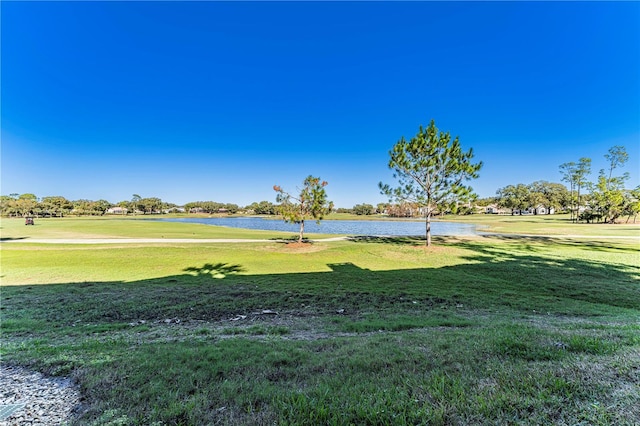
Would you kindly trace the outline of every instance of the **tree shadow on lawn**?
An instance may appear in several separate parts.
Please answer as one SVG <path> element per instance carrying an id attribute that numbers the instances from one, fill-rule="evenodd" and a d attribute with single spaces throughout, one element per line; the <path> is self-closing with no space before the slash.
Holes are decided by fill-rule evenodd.
<path id="1" fill-rule="evenodd" d="M 40 369 L 64 368 L 69 371 L 87 362 L 95 368 L 113 352 L 118 360 L 122 350 L 144 356 L 166 357 L 167 371 L 178 361 L 189 374 L 195 375 L 207 370 L 217 362 L 197 358 L 214 346 L 208 341 L 176 343 L 181 351 L 174 349 L 172 341 L 146 345 L 143 337 L 127 349 L 122 349 L 120 341 L 108 338 L 113 330 L 131 329 L 133 334 L 152 323 L 160 323 L 160 327 L 173 327 L 178 323 L 193 328 L 195 334 L 204 321 L 228 321 L 235 317 L 265 310 L 277 311 L 281 317 L 299 317 L 305 322 L 308 315 L 355 322 L 359 313 L 379 315 L 383 320 L 394 316 L 429 317 L 464 304 L 464 311 L 501 312 L 529 315 L 533 313 L 584 317 L 602 315 L 640 316 L 640 267 L 612 264 L 601 264 L 581 259 L 552 259 L 534 254 L 509 254 L 507 249 L 498 252 L 471 245 L 476 252 L 464 259 L 468 263 L 437 268 L 422 268 L 373 271 L 349 262 L 327 264 L 329 272 L 253 274 L 242 265 L 212 262 L 183 268 L 190 273 L 130 282 L 119 281 L 19 286 L 5 286 L 2 293 L 3 336 L 14 341 L 25 338 L 27 347 L 40 337 L 64 340 L 63 349 L 51 349 L 48 344 L 30 350 L 42 357 L 31 362 L 40 363 Z M 239 349 L 227 352 L 231 370 L 239 370 L 236 364 L 274 355 L 269 350 L 271 343 L 257 342 L 250 347 L 257 352 L 252 358 L 238 355 L 247 348 L 247 343 L 231 339 L 213 349 L 238 343 Z M 109 386 L 88 386 L 89 392 L 108 392 L 129 379 L 126 374 L 114 370 L 101 379 Z M 163 374 L 144 371 L 144 361 L 139 365 L 129 360 L 131 372 L 142 371 L 140 381 L 125 386 L 138 386 Z M 96 351 L 89 362 L 76 357 L 75 352 Z M 94 333 L 104 333 L 104 339 L 82 340 Z M 517 340 L 505 343 L 516 349 L 527 346 Z M 203 367 L 190 370 L 192 361 Z M 483 336 L 481 331 L 463 336 Z M 88 395 L 90 402 L 102 398 Z M 306 356 L 303 350 L 298 350 L 300 358 Z M 183 357 L 176 361 L 176 354 L 184 353 Z M 342 309 L 348 316 L 336 314 Z M 134 412 L 145 408 L 133 407 Z M 536 330 L 521 335 L 529 336 Z"/>
<path id="2" fill-rule="evenodd" d="M 527 250 L 533 252 L 541 252 L 547 250 L 547 246 L 551 245 L 563 248 L 574 248 L 583 249 L 591 251 L 616 252 L 625 252 L 638 253 L 638 243 L 634 241 L 625 241 L 617 240 L 614 242 L 605 238 L 599 239 L 595 237 L 574 238 L 558 236 L 543 236 L 499 235 L 493 234 L 491 235 L 481 235 L 477 237 L 483 243 L 479 245 L 468 239 L 457 239 L 454 237 L 448 241 L 467 248 L 471 248 L 477 251 L 491 252 L 495 249 L 491 244 L 487 244 L 487 241 L 493 241 L 509 243 L 520 245 Z"/>
<path id="3" fill-rule="evenodd" d="M 467 243 L 464 247 L 477 252 L 464 258 L 465 263 L 452 266 L 374 271 L 362 268 L 351 262 L 327 264 L 331 271 L 300 273 L 253 274 L 242 265 L 222 263 L 207 263 L 202 266 L 190 266 L 183 269 L 191 273 L 130 282 L 123 281 L 17 286 L 4 286 L 2 297 L 2 313 L 5 320 L 26 319 L 49 322 L 53 327 L 79 323 L 124 322 L 170 318 L 213 321 L 228 319 L 243 313 L 267 309 L 291 315 L 331 315 L 342 309 L 349 313 L 395 312 L 419 314 L 435 307 L 448 308 L 463 303 L 466 309 L 519 311 L 523 313 L 542 312 L 558 315 L 586 316 L 625 313 L 630 309 L 640 311 L 640 267 L 596 262 L 576 258 L 568 259 L 545 257 L 534 254 L 509 253 L 507 249 L 497 250 L 478 244 Z"/>
<path id="4" fill-rule="evenodd" d="M 354 236 L 346 238 L 350 241 L 358 243 L 365 243 L 386 244 L 400 246 L 424 246 L 426 242 L 425 237 L 417 236 Z M 437 236 L 432 236 L 434 242 L 442 240 Z"/>
<path id="5" fill-rule="evenodd" d="M 213 278 L 224 278 L 229 275 L 239 273 L 245 271 L 241 265 L 231 265 L 227 263 L 222 263 L 220 262 L 215 264 L 209 263 L 204 264 L 202 267 L 187 267 L 183 269 L 183 271 L 195 274 L 197 276 L 209 276 Z"/>
<path id="6" fill-rule="evenodd" d="M 465 237 L 449 236 L 433 236 L 434 247 L 445 244 L 466 248 L 487 253 L 493 248 L 486 249 L 487 241 L 492 241 L 516 244 L 527 251 L 538 252 L 546 250 L 545 245 L 551 245 L 563 247 L 573 247 L 577 248 L 610 252 L 638 252 L 638 242 L 616 240 L 615 243 L 606 239 L 568 238 L 560 236 L 529 236 L 502 234 L 481 234 L 474 236 Z M 425 238 L 421 236 L 403 236 L 395 237 L 373 236 L 355 236 L 347 238 L 351 241 L 358 243 L 364 243 L 387 244 L 397 246 L 425 247 Z M 629 242 L 628 246 L 620 245 Z M 482 240 L 481 244 L 475 243 Z"/>

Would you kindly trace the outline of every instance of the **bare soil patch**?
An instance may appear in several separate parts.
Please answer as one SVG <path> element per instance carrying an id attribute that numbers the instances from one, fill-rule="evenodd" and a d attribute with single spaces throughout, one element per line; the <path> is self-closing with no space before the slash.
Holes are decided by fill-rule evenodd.
<path id="1" fill-rule="evenodd" d="M 304 253 L 315 252 L 323 250 L 327 247 L 313 243 L 307 242 L 290 242 L 283 245 L 287 252 L 300 253 Z"/>

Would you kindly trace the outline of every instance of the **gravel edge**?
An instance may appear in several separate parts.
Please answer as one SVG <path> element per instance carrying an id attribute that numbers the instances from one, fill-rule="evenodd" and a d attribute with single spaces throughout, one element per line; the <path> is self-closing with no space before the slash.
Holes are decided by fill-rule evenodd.
<path id="1" fill-rule="evenodd" d="M 48 377 L 38 372 L 20 367 L 1 364 L 0 369 L 0 405 L 25 404 L 23 408 L 19 409 L 6 418 L 0 421 L 0 426 L 27 425 L 31 426 L 64 425 L 69 423 L 80 405 L 81 399 L 79 387 L 68 378 Z"/>

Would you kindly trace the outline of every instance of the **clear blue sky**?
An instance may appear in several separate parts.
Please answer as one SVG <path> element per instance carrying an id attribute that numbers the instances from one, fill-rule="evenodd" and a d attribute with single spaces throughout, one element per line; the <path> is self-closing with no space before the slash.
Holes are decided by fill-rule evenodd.
<path id="1" fill-rule="evenodd" d="M 624 171 L 632 173 L 628 188 L 640 184 L 640 2 L 239 2 L 3 2 L 1 6 L 1 194 L 33 192 L 38 196 L 62 195 L 70 199 L 130 200 L 133 193 L 176 203 L 205 200 L 243 205 L 262 200 L 275 201 L 274 183 L 293 191 L 309 173 L 328 181 L 328 196 L 340 207 L 386 201 L 377 188 L 378 181 L 394 182 L 387 166 L 389 149 L 402 136 L 410 138 L 433 118 L 440 130 L 450 131 L 486 165 L 472 185 L 480 196 L 492 196 L 499 187 L 538 180 L 560 182 L 559 164 L 585 157 L 594 159 L 592 180 L 605 165 L 604 155 L 612 145 L 625 145 L 630 157 Z"/>

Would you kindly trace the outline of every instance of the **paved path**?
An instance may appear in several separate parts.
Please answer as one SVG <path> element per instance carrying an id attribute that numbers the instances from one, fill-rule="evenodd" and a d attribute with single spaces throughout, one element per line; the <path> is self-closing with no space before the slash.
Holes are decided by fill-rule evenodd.
<path id="1" fill-rule="evenodd" d="M 22 239 L 9 239 L 0 241 L 3 243 L 34 243 L 57 244 L 145 244 L 168 243 L 240 243 L 271 242 L 292 242 L 292 240 L 278 239 L 180 239 L 158 238 L 77 238 L 73 239 L 63 238 L 50 238 L 46 239 L 40 238 L 24 238 Z M 345 240 L 349 238 L 341 236 L 330 238 L 311 240 L 306 241 L 319 242 L 328 242 Z"/>
<path id="2" fill-rule="evenodd" d="M 0 240 L 1 243 L 30 243 L 53 244 L 166 244 L 229 243 L 241 243 L 292 242 L 292 240 L 286 239 L 190 239 L 148 238 L 76 238 L 72 239 L 66 238 L 23 238 L 21 239 L 12 239 Z M 634 236 L 599 236 L 577 235 L 550 235 L 491 233 L 480 233 L 478 236 L 512 238 L 571 239 L 578 239 L 595 240 L 608 239 L 640 241 L 640 235 Z M 313 242 L 329 242 L 349 240 L 352 237 L 344 236 L 307 240 Z M 393 236 L 377 236 L 380 238 L 397 238 Z"/>

